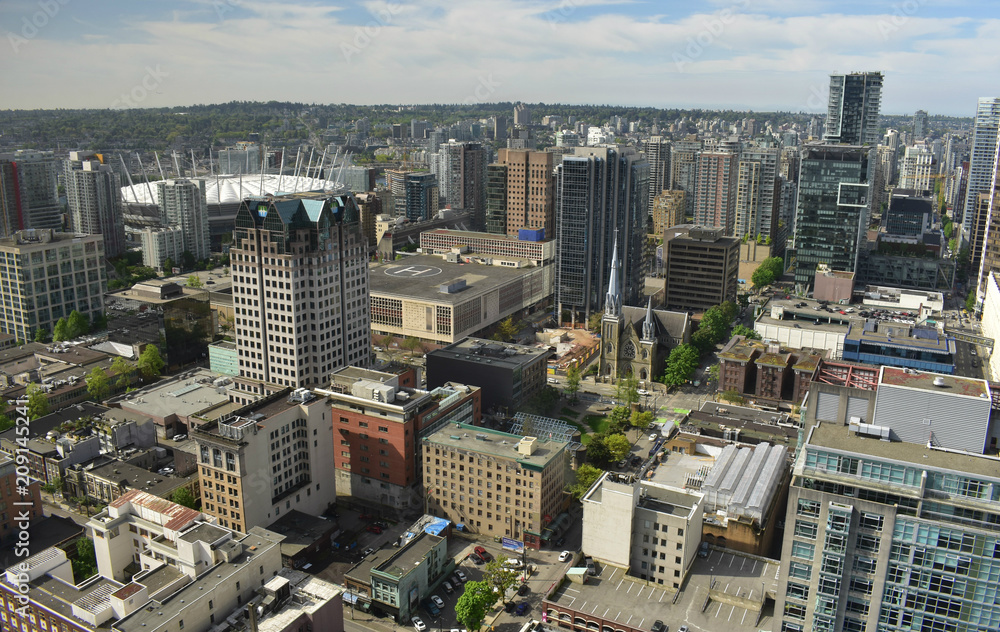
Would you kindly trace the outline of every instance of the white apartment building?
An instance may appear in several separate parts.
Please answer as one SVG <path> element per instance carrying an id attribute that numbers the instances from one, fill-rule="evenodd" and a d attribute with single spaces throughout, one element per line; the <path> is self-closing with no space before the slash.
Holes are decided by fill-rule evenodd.
<path id="1" fill-rule="evenodd" d="M 164 263 L 168 258 L 177 263 L 181 262 L 182 255 L 185 249 L 184 238 L 184 230 L 180 228 L 146 227 L 139 233 L 144 265 L 160 271 L 164 271 Z"/>
<path id="2" fill-rule="evenodd" d="M 69 159 L 64 162 L 63 178 L 72 228 L 76 232 L 90 234 L 100 234 L 104 236 L 105 253 L 108 258 L 120 256 L 125 250 L 120 178 L 109 166 L 103 163 L 100 155 L 81 152 L 70 152 Z"/>
<path id="3" fill-rule="evenodd" d="M 207 207 L 206 184 L 205 179 L 176 179 L 156 183 L 158 191 L 158 200 L 162 225 L 178 228 L 182 231 L 184 250 L 190 252 L 198 261 L 210 257 L 210 236 Z"/>
<path id="4" fill-rule="evenodd" d="M 913 146 L 906 147 L 904 154 L 900 162 L 900 168 L 899 187 L 903 189 L 911 189 L 920 192 L 933 190 L 932 177 L 934 160 L 934 156 L 929 147 L 921 142 Z"/>

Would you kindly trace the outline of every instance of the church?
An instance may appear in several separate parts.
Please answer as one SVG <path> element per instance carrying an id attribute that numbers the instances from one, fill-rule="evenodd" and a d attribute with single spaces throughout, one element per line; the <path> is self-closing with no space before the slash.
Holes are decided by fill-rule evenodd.
<path id="1" fill-rule="evenodd" d="M 651 297 L 645 308 L 622 306 L 619 264 L 616 241 L 613 252 L 609 284 L 602 321 L 599 380 L 615 384 L 618 376 L 631 374 L 641 381 L 652 381 L 662 376 L 667 358 L 675 346 L 689 342 L 692 326 L 688 313 L 653 309 Z"/>

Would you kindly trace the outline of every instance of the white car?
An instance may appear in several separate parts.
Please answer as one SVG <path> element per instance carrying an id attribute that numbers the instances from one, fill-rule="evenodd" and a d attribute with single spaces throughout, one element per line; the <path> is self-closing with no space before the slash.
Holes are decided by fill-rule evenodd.
<path id="1" fill-rule="evenodd" d="M 657 434 L 654 433 L 649 435 L 649 439 L 650 441 L 655 442 L 658 438 L 658 434 Z"/>
<path id="2" fill-rule="evenodd" d="M 572 552 L 570 551 L 562 551 L 564 552 L 560 553 L 559 558 L 558 558 L 560 562 L 564 562 L 569 561 L 572 557 Z"/>
<path id="3" fill-rule="evenodd" d="M 557 383 L 558 381 L 556 378 L 550 377 L 546 379 L 548 383 Z"/>
<path id="4" fill-rule="evenodd" d="M 642 396 L 649 395 L 650 391 L 643 389 L 637 389 L 637 394 Z"/>
<path id="5" fill-rule="evenodd" d="M 462 583 L 464 583 L 468 581 L 468 579 L 466 575 L 462 570 L 458 569 L 455 572 L 455 574 Z"/>
<path id="6" fill-rule="evenodd" d="M 430 600 L 440 609 L 444 609 L 445 605 L 443 600 L 437 595 L 431 595 Z"/>
<path id="7" fill-rule="evenodd" d="M 426 625 L 419 616 L 415 616 L 411 618 L 411 622 L 415 628 L 416 632 L 424 632 L 428 629 Z"/>

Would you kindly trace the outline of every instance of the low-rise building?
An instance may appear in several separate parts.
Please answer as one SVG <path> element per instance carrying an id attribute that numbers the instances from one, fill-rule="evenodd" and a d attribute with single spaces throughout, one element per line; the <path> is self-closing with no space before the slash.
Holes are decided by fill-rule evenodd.
<path id="1" fill-rule="evenodd" d="M 216 419 L 231 412 L 235 408 L 231 403 L 229 392 L 225 387 L 232 381 L 228 375 L 221 375 L 204 368 L 196 368 L 127 393 L 119 397 L 109 400 L 109 405 L 118 407 L 125 411 L 144 416 L 153 420 L 158 438 L 167 439 L 187 432 L 210 419 Z"/>
<path id="2" fill-rule="evenodd" d="M 583 506 L 582 547 L 584 552 L 601 562 L 628 569 L 630 575 L 679 590 L 695 558 L 702 536 L 704 494 L 647 481 L 636 482 L 632 476 L 605 473 L 581 499 Z"/>
<path id="3" fill-rule="evenodd" d="M 266 527 L 267 531 L 283 536 L 281 544 L 282 565 L 287 568 L 302 568 L 329 552 L 334 539 L 341 531 L 337 522 L 320 516 L 314 516 L 292 509 Z"/>
<path id="4" fill-rule="evenodd" d="M 526 260 L 537 266 L 553 264 L 555 256 L 555 241 L 551 239 L 522 239 L 516 236 L 478 232 L 443 229 L 436 229 L 420 233 L 420 248 L 423 253 L 445 255 L 453 253 L 462 254 L 471 254 L 500 257 L 506 260 Z"/>
<path id="5" fill-rule="evenodd" d="M 505 343 L 470 337 L 426 354 L 427 385 L 430 389 L 442 386 L 448 382 L 460 382 L 481 387 L 483 395 L 483 406 L 488 410 L 506 409 L 514 410 L 523 405 L 546 385 L 547 362 L 555 355 L 547 348 Z"/>
<path id="6" fill-rule="evenodd" d="M 543 531 L 568 505 L 568 497 L 564 491 L 569 481 L 570 456 L 567 441 L 541 436 L 522 436 L 461 424 L 449 424 L 423 437 L 421 454 L 427 511 L 460 524 L 469 532 L 522 540 L 527 547 L 538 549 L 543 545 Z"/>
<path id="7" fill-rule="evenodd" d="M 735 302 L 738 288 L 739 251 L 740 239 L 724 235 L 724 229 L 689 225 L 681 225 L 668 228 L 664 234 L 663 259 L 666 278 L 666 307 L 673 310 L 690 311 L 703 311 L 727 301 Z"/>
<path id="8" fill-rule="evenodd" d="M 23 476 L 19 477 L 16 471 L 16 460 L 7 456 L 0 456 L 0 501 L 5 509 L 0 514 L 0 542 L 6 546 L 16 541 L 20 532 L 28 533 L 28 526 L 44 517 L 41 494 L 41 483 L 37 478 L 29 477 L 25 485 Z"/>

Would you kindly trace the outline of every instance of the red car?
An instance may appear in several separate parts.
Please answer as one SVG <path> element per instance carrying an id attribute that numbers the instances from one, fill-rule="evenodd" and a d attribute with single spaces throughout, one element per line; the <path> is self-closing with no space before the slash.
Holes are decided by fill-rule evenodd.
<path id="1" fill-rule="evenodd" d="M 370 533 L 380 534 L 383 532 L 383 528 L 378 525 L 374 524 L 372 524 L 367 526 L 367 531 L 372 532 Z"/>

